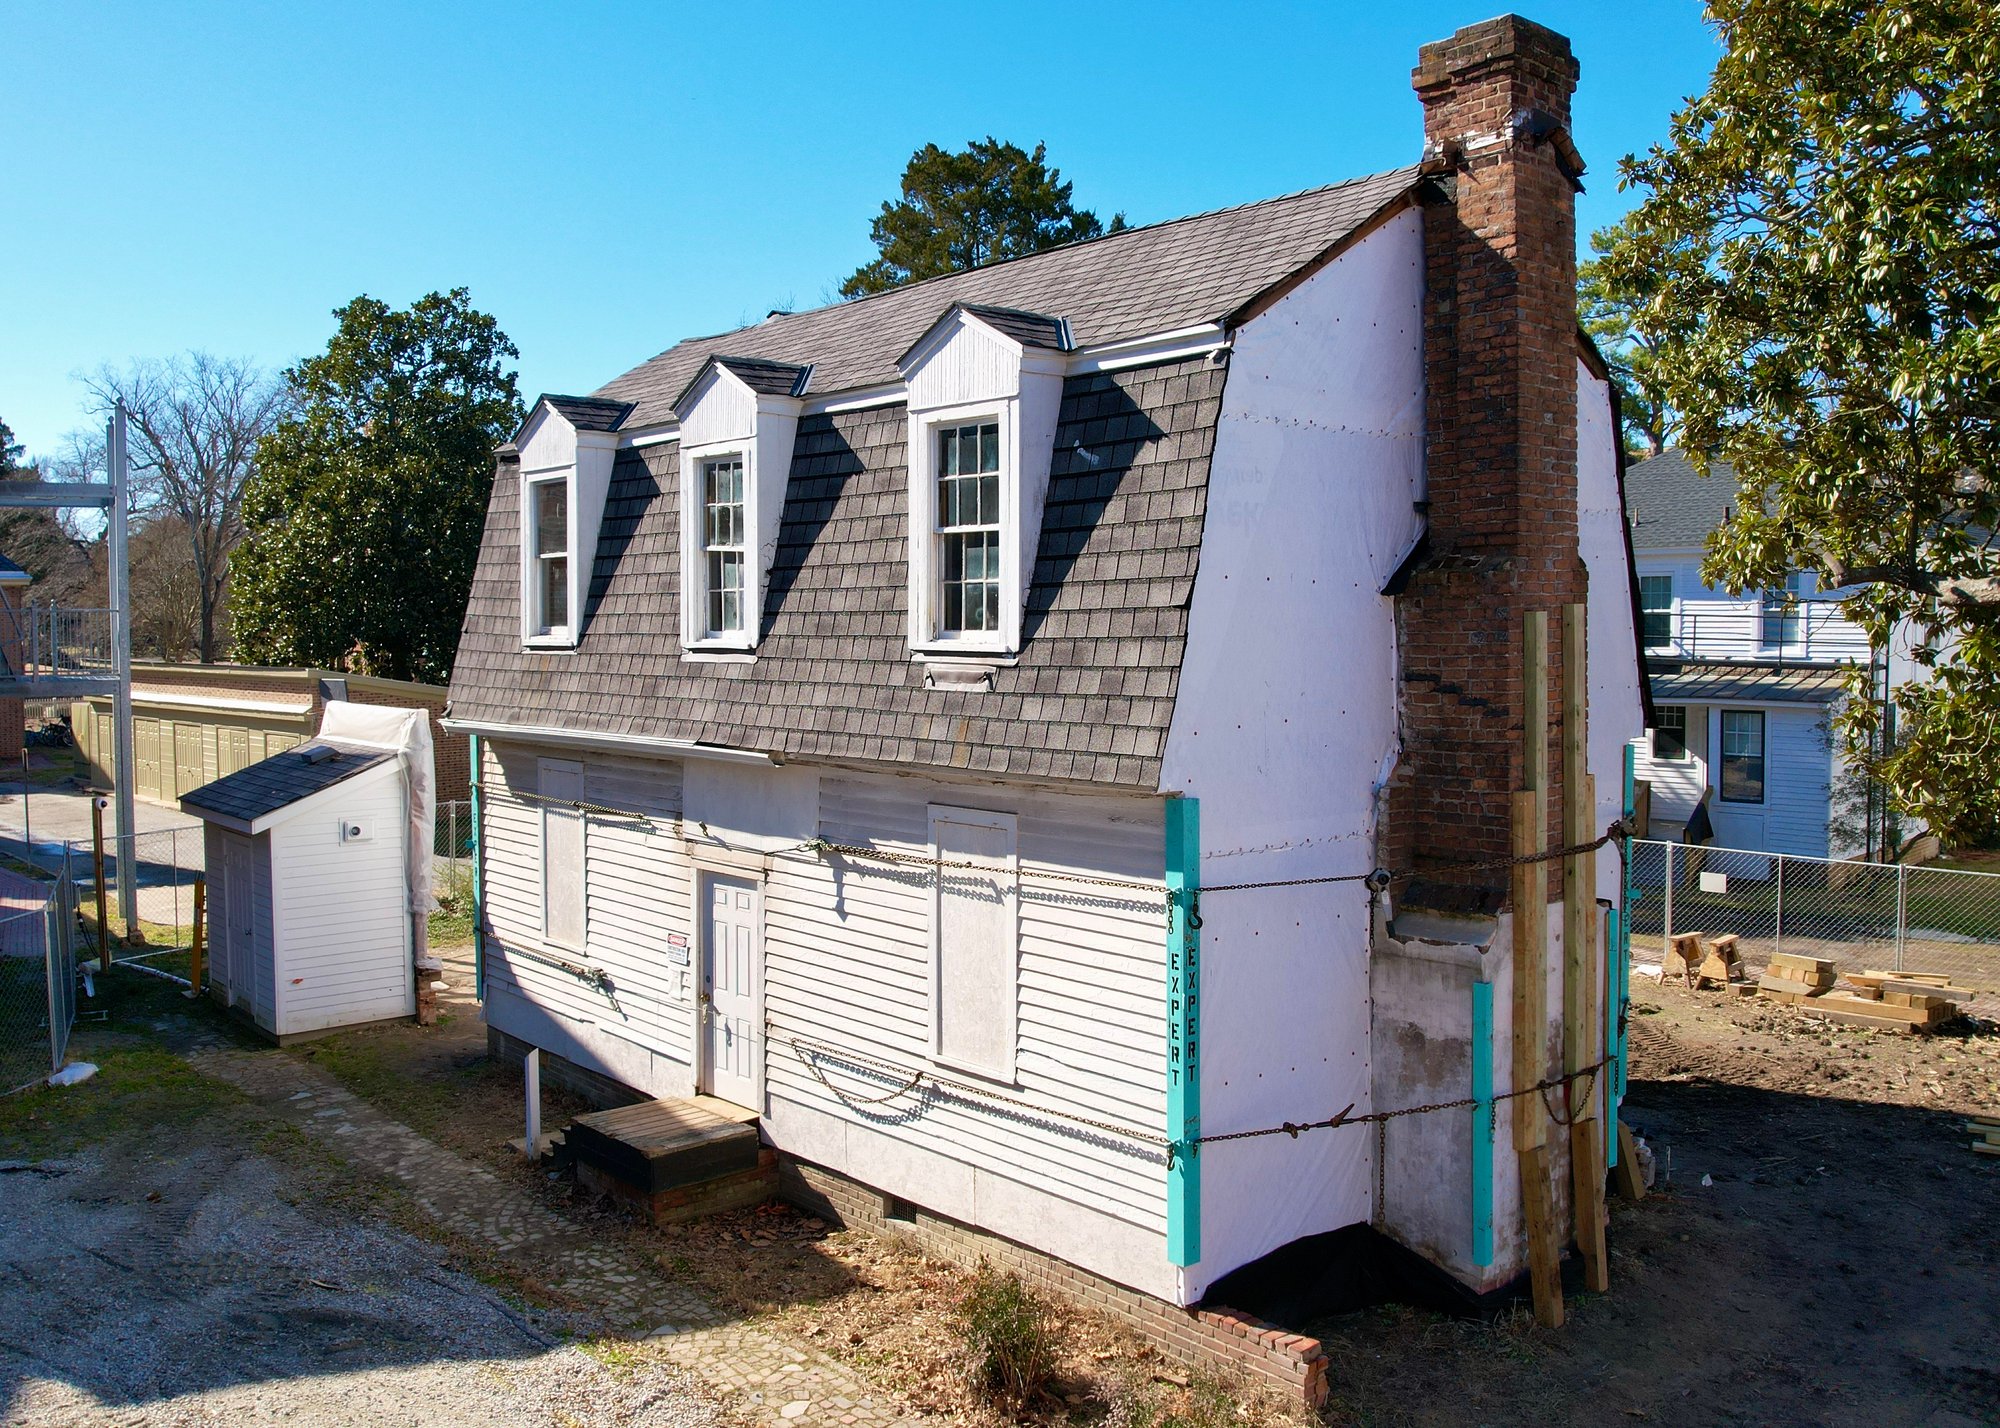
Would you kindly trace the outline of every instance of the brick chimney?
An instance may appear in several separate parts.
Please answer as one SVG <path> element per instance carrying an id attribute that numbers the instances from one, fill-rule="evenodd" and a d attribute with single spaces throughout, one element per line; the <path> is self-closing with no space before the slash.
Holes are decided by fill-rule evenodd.
<path id="1" fill-rule="evenodd" d="M 1507 870 L 1453 874 L 1442 865 L 1507 856 L 1511 850 L 1509 794 L 1522 785 L 1521 616 L 1531 607 L 1551 610 L 1551 690 L 1561 689 L 1560 606 L 1585 596 L 1585 575 L 1577 547 L 1577 338 L 1574 198 L 1582 166 L 1568 132 L 1578 69 L 1566 38 L 1510 14 L 1472 26 L 1421 49 L 1413 78 L 1425 117 L 1426 372 L 1427 551 L 1413 565 L 1399 597 L 1404 758 L 1391 798 L 1384 852 L 1391 865 L 1417 874 L 1403 900 L 1437 906 L 1498 908 Z M 1559 743 L 1550 756 L 1552 824 L 1560 808 Z"/>

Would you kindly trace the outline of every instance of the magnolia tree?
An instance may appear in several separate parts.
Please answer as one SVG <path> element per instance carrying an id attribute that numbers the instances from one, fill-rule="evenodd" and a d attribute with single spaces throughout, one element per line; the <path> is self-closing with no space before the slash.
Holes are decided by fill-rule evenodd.
<path id="1" fill-rule="evenodd" d="M 1883 649 L 1902 630 L 1924 675 L 1901 689 L 1899 738 L 1884 739 L 1879 698 L 1849 698 L 1838 729 L 1851 754 L 1869 762 L 1901 810 L 1962 841 L 2000 838 L 2000 431 L 2000 10 L 1990 0 L 1713 0 L 1709 12 L 1725 48 L 1708 90 L 1675 116 L 1669 142 L 1623 164 L 1624 181 L 1646 195 L 1601 258 L 1604 281 L 1633 301 L 1662 397 L 1695 459 L 1729 461 L 1741 485 L 1741 502 L 1708 544 L 1706 576 L 1735 590 L 1778 584 L 1787 569 L 1815 570 L 1827 587 L 1857 586 L 1849 608 Z M 1855 671 L 1854 695 L 1868 695 L 1868 672 Z"/>

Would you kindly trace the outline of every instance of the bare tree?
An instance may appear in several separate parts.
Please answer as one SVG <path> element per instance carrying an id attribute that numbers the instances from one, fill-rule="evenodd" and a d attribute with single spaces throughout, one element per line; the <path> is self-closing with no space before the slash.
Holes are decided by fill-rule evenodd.
<path id="1" fill-rule="evenodd" d="M 255 469 L 257 443 L 288 410 L 289 398 L 281 382 L 252 363 L 195 352 L 184 358 L 135 362 L 124 374 L 107 367 L 85 381 L 101 413 L 121 399 L 128 410 L 135 518 L 158 523 L 184 540 L 195 599 L 195 651 L 203 663 L 217 659 L 230 554 L 241 535 L 240 503 L 244 487 Z"/>

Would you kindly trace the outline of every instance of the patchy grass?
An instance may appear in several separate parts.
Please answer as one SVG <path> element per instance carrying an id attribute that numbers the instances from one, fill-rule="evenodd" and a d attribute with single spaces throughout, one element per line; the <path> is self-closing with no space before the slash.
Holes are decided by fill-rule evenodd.
<path id="1" fill-rule="evenodd" d="M 179 1056 L 157 1044 L 135 1038 L 105 1039 L 71 1059 L 88 1059 L 100 1068 L 94 1077 L 78 1086 L 37 1088 L 0 1100 L 0 1157 L 39 1160 L 74 1152 L 94 1142 L 122 1137 L 174 1137 L 217 1110 L 240 1104 L 243 1098 L 231 1088 L 198 1073 Z"/>

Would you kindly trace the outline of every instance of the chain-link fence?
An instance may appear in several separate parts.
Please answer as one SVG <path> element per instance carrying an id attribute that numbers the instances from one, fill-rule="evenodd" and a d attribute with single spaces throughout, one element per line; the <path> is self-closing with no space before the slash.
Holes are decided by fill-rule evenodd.
<path id="1" fill-rule="evenodd" d="M 452 912 L 468 912 L 473 878 L 473 847 L 475 835 L 471 803 L 464 801 L 446 801 L 436 804 L 433 833 L 433 890 L 441 906 Z"/>
<path id="2" fill-rule="evenodd" d="M 0 1091 L 38 1081 L 63 1064 L 75 1012 L 74 920 L 68 886 L 60 879 L 47 883 L 8 872 L 0 886 Z"/>
<path id="3" fill-rule="evenodd" d="M 203 825 L 196 823 L 118 837 L 108 834 L 103 841 L 103 889 L 104 933 L 111 961 L 149 966 L 186 981 L 189 977 L 196 901 L 195 885 L 205 878 Z M 96 848 L 89 839 L 68 844 L 68 860 L 77 884 L 78 909 L 85 926 L 86 956 L 97 956 L 99 907 Z M 120 851 L 128 845 L 132 852 L 137 921 L 134 927 L 126 927 L 120 890 Z"/>
<path id="4" fill-rule="evenodd" d="M 1843 972 L 1873 969 L 1943 974 L 1968 987 L 2000 992 L 2000 875 L 1928 866 L 1889 865 L 1637 840 L 1632 844 L 1634 898 L 1630 910 L 1634 956 L 1649 960 L 1664 953 L 1667 939 L 1674 934 L 1737 935 L 1746 958 L 1755 965 L 1778 952 L 1832 959 Z"/>

